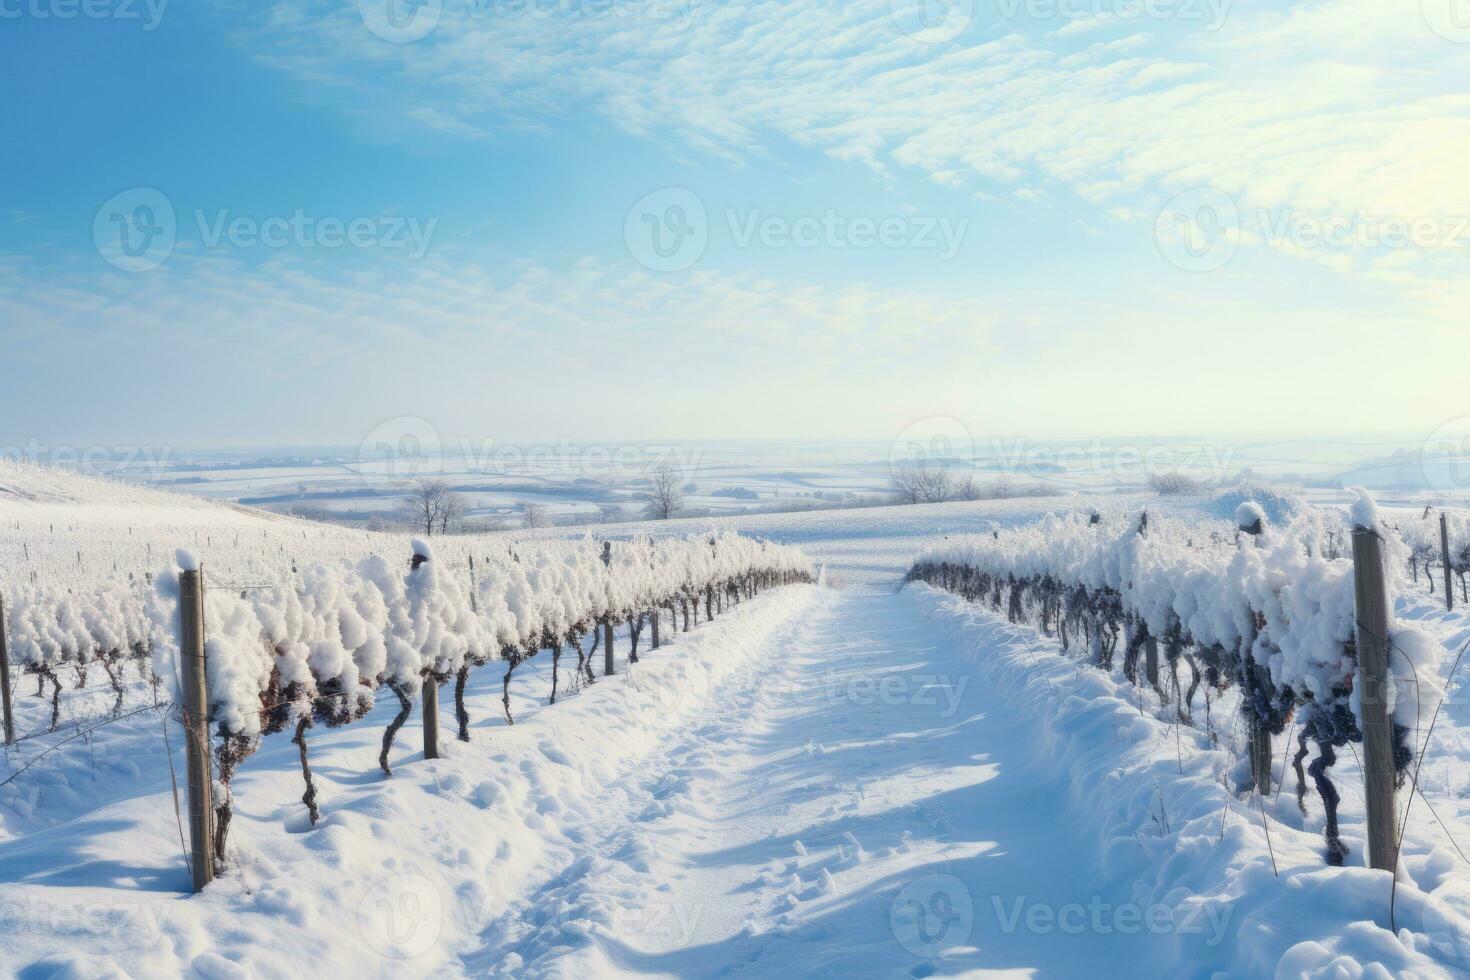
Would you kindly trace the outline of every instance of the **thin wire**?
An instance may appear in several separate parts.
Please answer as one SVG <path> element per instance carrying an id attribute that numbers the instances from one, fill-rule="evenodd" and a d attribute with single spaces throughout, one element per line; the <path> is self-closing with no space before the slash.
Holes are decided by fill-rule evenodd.
<path id="1" fill-rule="evenodd" d="M 57 728 L 38 730 L 14 738 L 10 744 L 15 745 L 23 742 L 56 734 Z M 101 724 L 106 724 L 120 720 L 129 715 L 119 715 L 106 718 Z M 150 705 L 150 707 L 163 707 L 172 706 L 172 701 L 157 705 Z M 88 688 L 89 692 L 102 690 L 99 688 Z"/>
<path id="2" fill-rule="evenodd" d="M 1446 679 L 1446 695 L 1442 695 L 1437 705 L 1419 755 L 1416 761 L 1411 784 L 1411 795 L 1405 807 L 1403 822 L 1395 848 L 1395 863 L 1390 902 L 1390 927 L 1396 932 L 1395 910 L 1396 906 L 1396 888 L 1398 877 L 1398 863 L 1404 831 L 1415 793 L 1423 794 L 1418 787 L 1419 773 L 1439 715 L 1447 696 L 1448 686 L 1470 646 L 1470 639 L 1462 646 Z"/>
<path id="3" fill-rule="evenodd" d="M 160 711 L 160 716 L 168 761 L 172 788 L 172 793 L 181 850 L 186 867 L 192 877 L 193 872 L 191 855 L 185 841 L 180 807 L 178 785 L 169 736 L 166 713 Z"/>
<path id="4" fill-rule="evenodd" d="M 49 754 L 68 742 L 114 723 L 124 720 L 146 711 L 155 710 L 154 705 L 146 705 L 116 717 L 104 721 L 85 729 L 80 729 L 50 746 L 0 783 L 0 787 L 4 787 Z"/>

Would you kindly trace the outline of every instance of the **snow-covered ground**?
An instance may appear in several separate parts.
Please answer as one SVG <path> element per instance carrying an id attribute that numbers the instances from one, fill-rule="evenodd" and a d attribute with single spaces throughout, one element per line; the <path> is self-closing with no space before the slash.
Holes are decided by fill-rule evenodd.
<path id="1" fill-rule="evenodd" d="M 1218 721 L 1219 746 L 1119 680 L 1061 656 L 1055 641 L 923 586 L 897 587 L 914 556 L 948 536 L 1031 520 L 1050 509 L 1091 505 L 1075 497 L 669 522 L 668 533 L 727 526 L 800 546 L 828 569 L 823 586 L 788 586 L 743 603 L 628 667 L 621 635 L 619 672 L 548 708 L 549 666 L 545 652 L 518 670 L 512 685 L 514 727 L 504 724 L 496 664 L 470 674 L 471 742 L 449 741 L 445 759 L 424 760 L 417 712 L 399 737 L 391 779 L 375 768 L 388 702 L 353 726 L 310 733 L 324 819 L 313 829 L 305 814 L 296 746 L 272 735 L 236 776 L 232 868 L 201 895 L 189 897 L 172 784 L 184 774 L 179 730 L 130 672 L 121 720 L 90 731 L 112 704 L 95 686 L 65 693 L 62 727 L 6 752 L 0 774 L 0 972 L 28 977 L 295 976 L 327 966 L 345 975 L 682 976 L 1179 975 L 1470 976 L 1470 816 L 1470 701 L 1456 678 L 1424 764 L 1405 835 L 1404 870 L 1389 921 L 1388 876 L 1365 869 L 1360 782 L 1350 753 L 1337 766 L 1349 866 L 1332 870 L 1323 862 L 1320 807 L 1300 815 L 1282 757 L 1275 764 L 1280 793 L 1257 808 L 1224 789 L 1237 766 L 1228 717 Z M 161 494 L 79 482 L 43 501 L 0 501 L 0 521 L 35 534 L 43 518 L 85 538 L 88 527 L 177 528 L 179 533 L 308 534 L 309 526 Z M 1442 612 L 1440 597 L 1417 591 L 1400 597 L 1399 615 L 1428 629 L 1451 654 L 1470 637 L 1470 617 Z M 21 731 L 42 729 L 49 711 L 25 677 L 17 687 Z"/>
<path id="2" fill-rule="evenodd" d="M 659 466 L 671 466 L 678 474 L 690 509 L 715 516 L 747 514 L 760 510 L 842 506 L 888 498 L 896 469 L 915 462 L 947 469 L 956 481 L 969 477 L 980 487 L 1043 487 L 1056 495 L 1134 493 L 1147 487 L 1150 476 L 1178 472 L 1210 484 L 1229 483 L 1245 474 L 1331 496 L 1336 488 L 1361 484 L 1405 501 L 1467 502 L 1470 492 L 1464 442 L 1452 433 L 1406 433 L 1397 438 L 1219 439 L 1140 437 L 1083 440 L 1041 439 L 982 432 L 959 419 L 939 417 L 917 420 L 887 439 L 788 442 L 706 442 L 520 445 L 443 435 L 425 418 L 387 419 L 355 445 L 207 452 L 177 447 L 129 447 L 97 452 L 69 462 L 93 474 L 281 511 L 310 511 L 348 520 L 395 517 L 415 479 L 444 478 L 464 496 L 474 518 L 521 525 L 526 503 L 539 505 L 553 520 L 589 523 L 607 519 L 600 509 L 635 517 L 647 502 L 648 478 Z M 0 459 L 35 454 L 0 448 Z"/>

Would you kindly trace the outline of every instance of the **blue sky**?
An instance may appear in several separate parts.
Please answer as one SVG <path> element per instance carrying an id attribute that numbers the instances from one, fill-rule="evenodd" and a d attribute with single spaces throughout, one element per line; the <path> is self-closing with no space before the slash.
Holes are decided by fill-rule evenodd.
<path id="1" fill-rule="evenodd" d="M 0 104 L 0 331 L 5 336 L 7 442 L 351 443 L 388 417 L 419 414 L 447 432 L 513 440 L 882 437 L 929 415 L 961 418 L 974 432 L 1079 437 L 1137 434 L 1416 433 L 1461 413 L 1470 204 L 1462 163 L 1470 146 L 1469 26 L 1448 0 L 1268 4 L 1214 0 L 1058 0 L 715 4 L 694 0 L 559 0 L 530 11 L 515 0 L 391 0 L 404 30 L 384 29 L 387 0 L 159 3 L 82 0 L 0 0 L 0 51 L 14 95 Z M 121 251 L 129 222 L 156 232 L 166 207 L 173 246 L 138 258 Z M 682 248 L 661 259 L 650 247 L 655 228 Z"/>

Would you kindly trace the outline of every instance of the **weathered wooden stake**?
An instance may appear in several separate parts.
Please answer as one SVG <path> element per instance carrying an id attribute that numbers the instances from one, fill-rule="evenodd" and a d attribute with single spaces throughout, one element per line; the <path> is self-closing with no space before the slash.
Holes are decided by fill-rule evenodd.
<path id="1" fill-rule="evenodd" d="M 1145 642 L 1145 669 L 1147 681 L 1155 690 L 1159 690 L 1159 663 L 1157 639 L 1150 633 Z M 1060 619 L 1060 611 L 1058 611 L 1058 619 Z"/>
<path id="2" fill-rule="evenodd" d="M 3 599 L 0 597 L 0 708 L 3 708 L 3 726 L 4 744 L 11 744 L 14 740 L 14 731 L 10 668 L 8 658 Z"/>
<path id="3" fill-rule="evenodd" d="M 1381 540 L 1373 529 L 1358 525 L 1353 531 L 1358 679 L 1364 735 L 1364 771 L 1369 865 L 1378 870 L 1393 870 L 1396 864 L 1395 775 L 1392 741 L 1392 723 L 1387 707 L 1389 675 L 1388 598 Z"/>
<path id="4" fill-rule="evenodd" d="M 422 695 L 422 710 L 424 733 L 424 753 L 426 759 L 439 759 L 439 683 L 433 676 L 429 675 L 425 679 Z"/>
<path id="5" fill-rule="evenodd" d="M 1446 513 L 1442 512 L 1440 522 L 1446 605 L 1449 611 L 1453 611 L 1453 601 L 1452 574 L 1449 545 L 1449 537 Z"/>
<path id="6" fill-rule="evenodd" d="M 610 615 L 603 623 L 603 635 L 605 676 L 615 675 L 614 649 L 613 644 L 613 623 Z M 605 567 L 610 567 L 611 559 L 611 542 L 604 541 L 602 559 Z"/>
<path id="7" fill-rule="evenodd" d="M 1255 790 L 1263 797 L 1271 795 L 1272 764 L 1274 757 L 1270 732 L 1253 711 L 1247 711 L 1248 729 L 1248 753 Z M 1270 690 L 1270 680 L 1268 671 L 1254 660 L 1251 654 L 1255 639 L 1253 630 L 1241 647 L 1241 656 L 1252 683 L 1262 691 Z M 1253 515 L 1241 514 L 1239 528 L 1253 539 L 1255 547 L 1261 547 L 1265 526 L 1262 518 L 1256 517 L 1248 523 L 1244 522 Z"/>
<path id="8" fill-rule="evenodd" d="M 1250 758 L 1254 783 L 1257 793 L 1263 797 L 1269 797 L 1272 792 L 1271 780 L 1272 776 L 1273 751 L 1270 731 L 1262 724 L 1253 718 L 1250 727 Z"/>
<path id="9" fill-rule="evenodd" d="M 209 730 L 202 573 L 198 570 L 185 570 L 180 573 L 180 603 L 183 718 L 187 763 L 192 884 L 195 892 L 201 891 L 214 878 L 214 808 L 212 800 L 213 780 Z"/>
<path id="10" fill-rule="evenodd" d="M 650 613 L 651 623 L 651 645 L 653 649 L 658 649 L 660 645 L 659 620 L 659 613 L 656 608 Z"/>

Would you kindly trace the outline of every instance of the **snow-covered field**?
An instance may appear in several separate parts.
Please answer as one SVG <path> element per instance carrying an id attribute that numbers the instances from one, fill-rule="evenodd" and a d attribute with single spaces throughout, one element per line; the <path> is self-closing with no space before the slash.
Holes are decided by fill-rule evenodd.
<path id="1" fill-rule="evenodd" d="M 1233 501 L 1106 495 L 744 516 L 600 527 L 611 538 L 733 531 L 797 546 L 826 571 L 821 584 L 787 586 L 746 601 L 627 665 L 627 630 L 618 635 L 618 674 L 547 704 L 551 665 L 545 652 L 520 667 L 511 686 L 513 727 L 500 711 L 502 671 L 495 662 L 469 674 L 470 742 L 454 741 L 446 703 L 445 758 L 425 760 L 417 711 L 398 738 L 392 778 L 376 768 L 380 736 L 396 706 L 383 698 L 363 720 L 310 736 L 323 819 L 311 827 L 290 733 L 269 736 L 235 777 L 230 868 L 200 895 L 190 896 L 172 784 L 183 776 L 182 732 L 131 666 L 119 721 L 104 677 L 63 692 L 61 726 L 6 750 L 0 783 L 0 972 L 28 977 L 293 976 L 329 967 L 346 975 L 675 976 L 1116 975 L 1459 976 L 1470 966 L 1470 700 L 1450 672 L 1470 619 L 1411 581 L 1396 610 L 1439 643 L 1447 696 L 1408 816 L 1392 922 L 1387 874 L 1366 869 L 1361 781 L 1350 752 L 1338 761 L 1346 867 L 1325 866 L 1320 805 L 1298 811 L 1284 741 L 1278 739 L 1272 797 L 1255 801 L 1231 793 L 1240 765 L 1231 694 L 1217 700 L 1213 730 L 1178 725 L 1155 697 L 1061 653 L 1056 640 L 922 585 L 899 588 L 914 559 L 950 538 L 1028 523 L 1051 511 L 1093 508 L 1124 515 L 1140 505 L 1228 530 Z M 174 494 L 22 471 L 0 478 L 0 592 L 37 570 L 40 579 L 154 572 L 180 546 L 223 568 L 256 570 L 376 552 L 407 558 L 407 538 L 329 528 Z M 435 543 L 450 563 L 581 534 L 551 529 Z M 25 675 L 17 683 L 18 732 L 45 730 L 51 707 Z M 1405 526 L 1421 517 L 1416 508 L 1386 514 Z"/>
<path id="2" fill-rule="evenodd" d="M 677 471 L 689 509 L 714 516 L 859 505 L 888 499 L 896 469 L 916 463 L 943 468 L 957 481 L 970 477 L 980 488 L 1043 489 L 1057 495 L 1135 493 L 1145 489 L 1151 476 L 1177 472 L 1210 484 L 1229 483 L 1245 475 L 1295 486 L 1329 499 L 1343 486 L 1364 485 L 1401 501 L 1466 502 L 1470 495 L 1463 444 L 1440 433 L 1379 440 L 1315 439 L 1208 441 L 1187 438 L 1037 439 L 980 435 L 955 418 L 936 417 L 916 421 L 890 439 L 822 442 L 573 444 L 520 445 L 443 436 L 425 419 L 401 418 L 383 421 L 359 445 L 230 452 L 168 447 L 116 448 L 71 462 L 87 472 L 280 512 L 310 512 L 351 521 L 377 517 L 396 521 L 414 480 L 443 478 L 464 497 L 471 518 L 520 526 L 528 502 L 557 522 L 599 523 L 612 516 L 635 517 L 646 505 L 650 473 L 665 464 Z M 0 459 L 26 457 L 26 452 L 0 450 Z"/>

